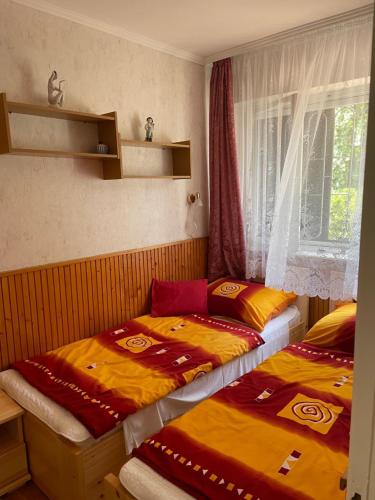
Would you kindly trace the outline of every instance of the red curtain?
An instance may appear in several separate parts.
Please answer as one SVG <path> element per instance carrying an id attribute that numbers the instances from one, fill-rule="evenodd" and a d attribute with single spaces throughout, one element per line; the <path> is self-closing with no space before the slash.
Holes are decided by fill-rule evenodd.
<path id="1" fill-rule="evenodd" d="M 229 58 L 213 63 L 210 85 L 209 142 L 210 200 L 210 218 L 208 264 L 208 272 L 210 280 L 227 275 L 240 278 L 245 277 L 246 268 L 245 251 L 244 228 L 240 198 L 239 176 L 236 150 L 234 116 L 233 85 L 231 59 Z"/>

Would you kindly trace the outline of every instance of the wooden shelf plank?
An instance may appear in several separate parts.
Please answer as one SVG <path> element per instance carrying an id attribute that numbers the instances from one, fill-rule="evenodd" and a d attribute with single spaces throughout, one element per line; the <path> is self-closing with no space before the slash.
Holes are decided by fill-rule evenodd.
<path id="1" fill-rule="evenodd" d="M 7 101 L 7 108 L 9 113 L 13 113 L 39 116 L 62 119 L 85 122 L 91 122 L 114 121 L 115 117 L 108 115 L 100 115 L 89 113 L 74 111 L 61 108 L 23 103 Z"/>
<path id="2" fill-rule="evenodd" d="M 121 143 L 123 146 L 144 147 L 148 148 L 171 149 L 190 149 L 190 144 L 172 143 L 152 142 L 131 140 L 121 139 Z"/>
<path id="3" fill-rule="evenodd" d="M 23 148 L 12 148 L 9 154 L 15 155 L 26 156 L 54 157 L 72 158 L 93 159 L 118 159 L 118 156 L 114 154 L 101 154 L 95 153 L 77 152 L 73 152 L 57 150 L 31 149 Z"/>
<path id="4" fill-rule="evenodd" d="M 7 394 L 0 390 L 0 425 L 1 425 L 22 415 L 24 411 L 15 401 L 10 398 Z"/>
<path id="5" fill-rule="evenodd" d="M 122 177 L 124 178 L 133 179 L 170 179 L 174 180 L 183 179 L 191 179 L 191 176 L 183 176 L 163 175 L 158 176 L 146 175 L 126 175 Z"/>

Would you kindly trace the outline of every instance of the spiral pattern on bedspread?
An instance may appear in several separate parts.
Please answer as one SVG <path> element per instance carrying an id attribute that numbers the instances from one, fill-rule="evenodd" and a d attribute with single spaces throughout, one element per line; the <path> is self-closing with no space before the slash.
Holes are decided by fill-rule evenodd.
<path id="1" fill-rule="evenodd" d="M 131 338 L 130 338 L 126 341 L 126 345 L 130 348 L 140 348 L 149 347 L 151 344 L 150 340 L 146 338 L 140 337 L 133 337 Z"/>
<path id="2" fill-rule="evenodd" d="M 292 409 L 293 412 L 296 417 L 302 420 L 307 421 L 314 423 L 320 423 L 327 424 L 331 422 L 334 418 L 334 414 L 330 409 L 319 402 L 299 402 L 294 405 Z"/>
<path id="3" fill-rule="evenodd" d="M 234 283 L 225 283 L 227 284 L 223 284 L 220 288 L 220 294 L 223 295 L 229 295 L 233 293 L 239 292 L 241 289 L 241 288 L 238 284 Z"/>

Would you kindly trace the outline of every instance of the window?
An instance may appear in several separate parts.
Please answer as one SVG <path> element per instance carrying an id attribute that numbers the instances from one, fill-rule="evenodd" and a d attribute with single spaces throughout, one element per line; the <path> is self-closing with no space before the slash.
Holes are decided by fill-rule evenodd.
<path id="1" fill-rule="evenodd" d="M 356 296 L 361 224 L 361 207 L 365 159 L 366 123 L 369 83 L 373 19 L 370 15 L 332 24 L 251 48 L 248 53 L 233 57 L 233 74 L 237 148 L 245 234 L 247 277 L 264 276 L 268 286 L 295 291 L 299 294 L 345 299 Z"/>
<path id="2" fill-rule="evenodd" d="M 351 237 L 351 223 L 356 205 L 360 165 L 363 143 L 363 139 L 367 126 L 367 114 L 368 106 L 366 102 L 346 103 L 339 100 L 330 107 L 321 112 L 311 111 L 305 114 L 304 145 L 304 154 L 306 158 L 301 198 L 301 244 L 324 247 L 335 246 L 345 248 Z M 319 125 L 313 123 L 319 118 Z"/>
<path id="3" fill-rule="evenodd" d="M 317 109 L 321 98 L 318 93 L 309 100 L 308 110 L 305 114 L 303 136 L 303 152 L 300 211 L 301 215 L 300 240 L 300 250 L 321 253 L 334 248 L 335 254 L 345 250 L 351 237 L 351 223 L 356 206 L 359 172 L 364 139 L 367 129 L 368 95 L 366 89 L 359 87 L 356 98 L 346 96 L 345 89 L 331 93 L 325 101 L 325 110 Z M 265 201 L 262 209 L 263 229 L 266 233 L 259 231 L 259 237 L 266 237 L 267 243 L 270 236 L 275 203 L 286 154 L 289 146 L 292 122 L 292 115 L 296 96 L 290 95 L 282 100 L 280 105 L 280 99 L 268 98 L 267 107 L 259 101 L 259 107 L 267 110 L 267 117 L 261 112 L 257 113 L 255 142 L 260 145 L 256 161 L 264 173 L 257 188 L 263 194 Z"/>

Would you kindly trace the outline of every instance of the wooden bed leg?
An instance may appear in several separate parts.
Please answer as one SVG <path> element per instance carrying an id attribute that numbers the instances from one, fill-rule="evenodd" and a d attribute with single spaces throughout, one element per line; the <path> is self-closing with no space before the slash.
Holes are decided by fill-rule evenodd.
<path id="1" fill-rule="evenodd" d="M 104 500 L 136 500 L 134 496 L 129 493 L 123 486 L 118 478 L 114 474 L 110 473 L 111 474 L 106 475 L 104 479 Z"/>

